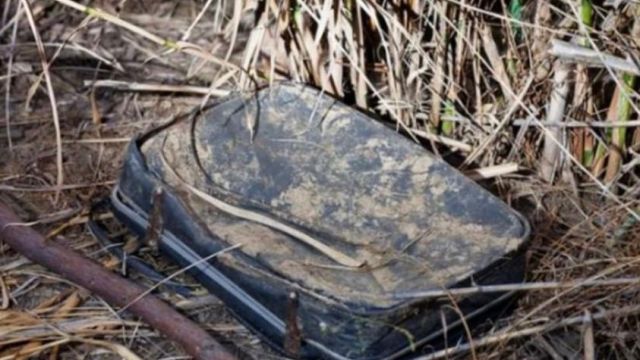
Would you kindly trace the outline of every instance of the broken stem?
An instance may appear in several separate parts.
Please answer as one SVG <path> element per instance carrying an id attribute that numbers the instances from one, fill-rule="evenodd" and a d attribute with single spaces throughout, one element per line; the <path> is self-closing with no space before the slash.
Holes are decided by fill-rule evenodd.
<path id="1" fill-rule="evenodd" d="M 631 113 L 631 102 L 629 96 L 635 83 L 635 76 L 627 74 L 622 75 L 622 86 L 617 86 L 608 116 L 611 113 L 608 120 L 625 122 L 629 120 Z M 624 151 L 625 153 L 626 133 L 626 127 L 616 128 L 611 130 L 611 146 L 609 150 L 608 162 L 605 177 L 605 183 L 612 183 L 619 171 Z M 611 108 L 615 108 L 612 113 Z"/>

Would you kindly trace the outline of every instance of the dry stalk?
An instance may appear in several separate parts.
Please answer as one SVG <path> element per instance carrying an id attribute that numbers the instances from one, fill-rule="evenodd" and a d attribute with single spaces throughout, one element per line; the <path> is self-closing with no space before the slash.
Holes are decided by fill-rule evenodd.
<path id="1" fill-rule="evenodd" d="M 640 17 L 640 5 L 636 5 L 633 9 L 633 13 L 635 17 L 630 34 L 634 45 L 636 50 L 640 50 L 640 20 L 637 19 Z M 640 127 L 635 129 L 631 142 L 633 148 L 640 149 Z"/>
<path id="2" fill-rule="evenodd" d="M 470 152 L 474 149 L 471 146 L 463 142 L 450 138 L 432 133 L 427 132 L 415 129 L 409 129 L 410 133 L 418 137 L 423 138 L 427 140 L 446 145 L 454 149 L 457 149 L 464 152 Z"/>
<path id="3" fill-rule="evenodd" d="M 3 11 L 0 20 L 0 26 L 4 26 L 6 23 L 7 22 L 11 7 L 12 3 L 12 0 L 7 0 L 4 5 Z"/>
<path id="4" fill-rule="evenodd" d="M 443 99 L 442 95 L 444 86 L 445 70 L 445 62 L 448 44 L 448 28 L 447 23 L 442 19 L 438 20 L 439 28 L 438 35 L 435 36 L 437 43 L 435 51 L 435 62 L 434 73 L 431 82 L 431 118 L 432 126 L 437 129 L 440 124 L 440 117 Z M 442 2 L 436 6 L 440 6 L 439 14 L 439 18 L 447 15 L 447 2 Z"/>
<path id="5" fill-rule="evenodd" d="M 607 120 L 625 122 L 629 121 L 632 112 L 632 108 L 637 111 L 637 107 L 633 105 L 631 97 L 636 81 L 636 76 L 629 74 L 623 74 L 621 81 L 617 85 L 607 116 Z M 627 132 L 625 128 L 614 128 L 611 132 L 611 145 L 609 152 L 607 167 L 605 175 L 605 183 L 612 185 L 619 175 L 623 156 L 626 152 Z M 640 14 L 640 6 L 635 5 L 634 11 Z M 633 24 L 640 23 L 636 18 Z M 636 38 L 635 42 L 640 42 Z"/>
<path id="6" fill-rule="evenodd" d="M 447 98 L 444 111 L 446 116 L 454 116 L 457 114 L 456 103 L 459 102 L 459 96 L 460 90 L 463 86 L 466 77 L 463 72 L 466 55 L 467 45 L 466 38 L 470 35 L 471 31 L 467 22 L 468 13 L 463 9 L 459 9 L 457 16 L 458 18 L 457 24 L 460 28 L 457 32 L 455 43 L 456 47 L 455 56 L 454 60 L 456 64 L 451 64 L 450 71 L 450 77 L 451 79 L 447 93 Z M 442 132 L 446 135 L 451 135 L 455 128 L 454 122 L 445 121 L 442 126 Z M 463 0 L 463 6 L 466 0 Z"/>
<path id="7" fill-rule="evenodd" d="M 569 89 L 568 78 L 570 71 L 569 67 L 558 61 L 554 62 L 554 71 L 553 86 L 547 114 L 546 122 L 561 122 L 564 120 L 566 103 Z M 554 176 L 557 170 L 562 167 L 561 155 L 559 149 L 564 143 L 564 134 L 562 128 L 553 128 L 546 132 L 540 167 L 541 177 L 549 183 L 553 182 Z"/>
<path id="8" fill-rule="evenodd" d="M 486 151 L 487 147 L 493 143 L 502 129 L 507 125 L 515 111 L 524 106 L 523 100 L 529 89 L 533 81 L 533 76 L 530 75 L 519 94 L 510 93 L 513 100 L 500 122 L 493 130 L 491 134 L 485 138 L 481 144 L 477 147 L 474 150 L 465 160 L 464 165 L 468 165 L 472 163 Z M 512 91 L 509 87 L 508 91 Z"/>
<path id="9" fill-rule="evenodd" d="M 547 51 L 550 33 L 564 40 L 584 35 L 578 14 L 566 10 L 577 7 L 577 0 L 525 2 L 527 10 L 517 19 L 497 13 L 465 0 L 448 0 L 442 3 L 418 1 L 385 2 L 366 0 L 306 1 L 267 1 L 262 18 L 258 18 L 237 67 L 223 65 L 207 58 L 206 51 L 219 51 L 219 45 L 209 45 L 207 36 L 196 39 L 191 34 L 212 22 L 212 31 L 230 41 L 228 50 L 220 55 L 226 62 L 241 37 L 243 12 L 255 5 L 253 1 L 229 2 L 201 1 L 185 21 L 175 12 L 165 23 L 175 20 L 185 25 L 174 32 L 183 41 L 190 39 L 203 48 L 180 47 L 186 43 L 166 41 L 141 23 L 156 26 L 156 14 L 122 15 L 139 26 L 94 14 L 91 8 L 78 8 L 79 1 L 56 0 L 62 3 L 113 23 L 172 51 L 182 51 L 195 57 L 192 61 L 199 69 L 212 64 L 221 65 L 209 87 L 128 81 L 124 82 L 97 81 L 85 84 L 139 92 L 126 100 L 135 103 L 150 96 L 145 91 L 221 96 L 226 94 L 225 86 L 244 69 L 273 81 L 282 77 L 312 83 L 341 98 L 347 93 L 358 104 L 376 105 L 374 110 L 396 122 L 407 134 L 438 143 L 467 157 L 467 162 L 479 162 L 483 167 L 465 171 L 473 180 L 513 174 L 525 166 L 542 163 L 535 143 L 541 133 L 544 140 L 543 159 L 553 158 L 546 171 L 552 177 L 571 163 L 586 185 L 592 183 L 606 196 L 630 213 L 629 219 L 637 218 L 637 205 L 626 198 L 638 193 L 637 152 L 640 147 L 640 122 L 634 112 L 627 118 L 610 115 L 602 122 L 595 106 L 606 107 L 611 94 L 603 95 L 599 90 L 611 82 L 610 76 L 620 71 L 638 75 L 638 64 L 632 60 L 637 51 L 631 44 L 639 36 L 629 35 L 628 24 L 621 23 L 608 27 L 598 23 L 609 9 L 606 3 L 598 9 L 596 23 L 588 32 L 590 49 L 554 40 L 551 50 Z M 568 301 L 589 291 L 620 293 L 638 288 L 632 274 L 626 278 L 592 281 L 589 285 L 565 287 L 565 281 L 508 285 L 500 288 L 453 289 L 463 296 L 465 291 L 524 291 L 533 295 L 538 288 L 570 295 L 561 299 Z M 572 106 L 586 105 L 586 117 L 561 110 L 559 119 L 551 119 L 552 106 L 548 107 L 547 119 L 538 119 L 547 101 L 553 103 L 558 89 L 554 86 L 550 97 L 547 79 L 551 65 L 549 54 L 577 69 Z M 568 267 L 585 268 L 594 264 L 585 258 L 602 255 L 610 262 L 623 261 L 618 248 L 604 250 L 590 238 L 580 242 L 581 248 L 572 252 L 565 238 L 549 245 L 570 259 Z M 588 148 L 592 133 L 603 133 L 607 143 L 599 172 L 606 170 L 605 184 L 585 169 Z M 480 347 L 526 336 L 536 336 L 558 323 L 548 322 L 537 328 L 511 327 L 495 335 L 502 338 L 475 340 Z M 598 353 L 603 345 L 588 339 L 599 339 L 600 326 L 591 326 L 590 315 L 584 314 L 582 322 L 584 343 L 581 352 L 587 358 Z M 29 197 L 56 190 L 56 187 L 36 187 L 27 179 L 10 182 L 0 185 L 1 190 Z M 172 66 L 183 57 L 168 57 L 141 47 L 137 37 L 123 36 L 121 44 L 151 57 L 148 61 Z M 517 196 L 542 197 L 535 178 L 523 173 L 508 179 L 518 185 Z M 79 50 L 72 55 L 117 65 L 115 58 L 121 54 L 116 48 L 113 57 L 83 46 L 81 41 L 65 45 Z M 130 133 L 112 133 L 101 139 L 93 137 L 62 141 L 62 144 L 104 144 L 126 142 Z M 526 299 L 536 308 L 538 319 L 532 321 L 543 321 L 542 312 L 563 312 L 553 305 L 560 295 L 550 302 L 531 295 Z M 105 183 L 91 184 L 84 179 L 59 188 L 76 192 L 92 190 Z M 22 9 L 18 9 L 12 20 L 5 12 L 0 28 L 0 37 L 17 25 Z M 49 340 L 37 346 L 35 340 L 23 349 L 36 352 L 55 348 Z M 521 42 L 510 41 L 509 24 L 516 24 L 525 37 Z M 415 130 L 432 121 L 436 115 L 441 134 Z M 570 149 L 564 138 L 567 133 L 585 132 Z M 11 122 L 14 132 L 23 131 L 20 115 L 10 114 Z M 15 67 L 1 80 L 16 81 L 23 70 Z M 51 141 L 29 144 L 19 143 L 15 149 L 19 151 L 39 145 L 51 147 Z M 565 191 L 563 187 L 544 188 L 545 199 L 554 199 L 557 190 Z M 68 231 L 79 221 L 66 221 L 51 232 Z M 617 164 L 606 153 L 617 148 L 624 151 Z M 508 42 L 507 56 L 519 58 L 517 68 L 503 58 Z M 625 5 L 614 17 L 627 18 L 629 6 Z M 520 126 L 515 141 L 511 141 L 511 127 Z M 611 182 L 625 193 L 617 196 L 611 190 Z M 554 352 L 555 341 L 547 341 L 547 351 Z M 489 35 L 487 29 L 475 24 L 490 24 L 494 27 Z M 608 295 L 597 301 L 619 301 Z M 14 61 L 24 61 L 25 54 L 20 52 Z M 591 187 L 582 185 L 580 192 L 592 192 Z M 449 349 L 454 353 L 465 351 L 460 346 Z M 563 279 L 562 275 L 554 273 L 549 280 Z M 0 278 L 0 290 L 14 284 L 3 285 L 5 278 Z M 636 130 L 632 138 L 619 135 Z M 10 95 L 15 97 L 18 89 L 13 85 Z M 637 94 L 629 92 L 629 100 L 635 101 Z M 455 131 L 446 130 L 445 123 L 450 123 Z M 599 237 L 600 228 L 588 236 Z M 283 37 L 292 39 L 285 48 Z M 508 159 L 501 158 L 506 151 L 511 151 Z M 496 1 L 505 7 L 509 0 Z M 11 55 L 0 56 L 5 63 Z M 108 173 L 99 179 L 114 178 Z M 484 358 L 485 353 L 478 351 L 478 358 Z M 34 287 L 30 282 L 24 291 Z M 584 305 L 569 303 L 567 307 Z M 444 291 L 438 295 L 452 296 Z"/>
<path id="10" fill-rule="evenodd" d="M 483 48 L 493 69 L 493 74 L 497 79 L 502 91 L 503 96 L 507 103 L 512 103 L 513 99 L 512 95 L 514 92 L 506 69 L 503 61 L 500 55 L 490 27 L 486 24 L 483 24 L 481 31 L 481 37 L 483 45 Z"/>
<path id="11" fill-rule="evenodd" d="M 551 27 L 551 15 L 550 0 L 540 0 L 535 2 L 536 9 L 535 12 L 535 26 L 533 30 L 531 51 L 531 55 L 533 64 L 536 68 L 532 71 L 535 71 L 536 80 L 542 80 L 546 78 L 550 70 L 550 63 L 546 56 L 546 52 L 548 44 L 549 34 L 549 30 Z"/>
<path id="12" fill-rule="evenodd" d="M 605 182 L 611 185 L 619 170 L 622 157 L 622 153 L 626 140 L 626 131 L 621 131 L 621 129 L 616 127 L 607 134 L 611 141 L 611 146 L 607 151 L 606 147 L 602 143 L 598 146 L 595 157 L 592 171 L 595 176 L 599 176 L 605 167 L 605 160 L 606 164 Z M 631 112 L 631 103 L 629 99 L 629 94 L 635 81 L 635 77 L 631 75 L 624 75 L 622 82 L 622 86 L 616 86 L 607 113 L 607 120 L 611 122 L 617 121 L 620 122 L 627 122 Z"/>
<path id="13" fill-rule="evenodd" d="M 207 87 L 180 85 L 149 84 L 112 80 L 86 80 L 84 83 L 85 86 L 91 86 L 95 88 L 108 88 L 122 91 L 145 92 L 157 92 L 180 93 L 195 94 L 209 96 L 223 97 L 228 95 L 231 91 Z"/>
<path id="14" fill-rule="evenodd" d="M 54 202 L 58 201 L 62 187 L 64 183 L 64 176 L 62 152 L 62 138 L 59 117 L 55 95 L 49 70 L 49 62 L 47 61 L 46 54 L 31 8 L 30 3 L 26 0 L 21 0 L 22 5 L 25 9 L 25 12 L 38 49 L 38 53 L 40 57 L 42 69 L 44 76 L 47 89 L 47 93 L 50 103 L 52 114 L 52 119 L 54 124 L 56 144 L 56 160 L 57 172 L 56 187 L 59 189 L 55 191 L 55 197 Z"/>
<path id="15" fill-rule="evenodd" d="M 521 166 L 516 163 L 507 163 L 503 164 L 474 169 L 466 173 L 471 179 L 476 180 L 488 179 L 500 176 L 503 176 L 515 173 L 521 170 Z"/>
<path id="16" fill-rule="evenodd" d="M 236 69 L 240 68 L 236 64 L 223 60 L 204 50 L 200 47 L 194 44 L 182 41 L 176 41 L 163 38 L 150 32 L 139 26 L 130 23 L 101 9 L 83 5 L 71 0 L 54 0 L 61 4 L 85 13 L 90 16 L 98 18 L 123 28 L 152 42 L 162 46 L 171 51 L 180 51 L 224 67 L 230 67 Z"/>
<path id="17" fill-rule="evenodd" d="M 471 287 L 411 292 L 391 295 L 394 298 L 406 299 L 415 298 L 428 298 L 450 296 L 462 296 L 483 293 L 490 293 L 503 292 L 551 290 L 566 289 L 573 290 L 582 288 L 597 287 L 626 286 L 635 286 L 640 285 L 640 278 L 616 278 L 612 279 L 605 279 L 601 280 L 593 279 L 579 279 L 568 281 L 532 282 L 519 284 L 481 285 Z"/>
<path id="18" fill-rule="evenodd" d="M 527 336 L 533 336 L 552 331 L 556 329 L 583 324 L 585 321 L 585 317 L 582 315 L 568 318 L 558 321 L 514 331 L 502 331 L 486 337 L 474 340 L 474 347 L 482 347 L 494 344 L 503 343 L 510 340 Z M 592 315 L 591 320 L 606 320 L 615 317 L 621 317 L 635 315 L 640 312 L 640 305 L 634 305 L 608 310 L 602 310 Z M 456 346 L 441 350 L 428 355 L 416 358 L 415 360 L 433 360 L 445 358 L 458 354 L 470 351 L 472 345 L 466 344 Z M 546 319 L 540 319 L 540 321 L 549 321 Z"/>
<path id="19" fill-rule="evenodd" d="M 0 310 L 6 310 L 9 306 L 9 295 L 6 284 L 2 275 L 0 275 L 0 293 L 1 299 L 0 306 Z"/>
<path id="20" fill-rule="evenodd" d="M 631 74 L 640 75 L 640 67 L 632 59 L 624 59 L 619 57 L 604 53 L 598 50 L 589 49 L 581 46 L 560 40 L 554 39 L 551 43 L 551 47 L 549 50 L 549 54 L 568 62 L 581 63 L 589 67 L 604 68 L 622 71 Z"/>
<path id="21" fill-rule="evenodd" d="M 195 27 L 202 18 L 206 11 L 210 6 L 213 0 L 207 0 L 207 1 L 191 24 L 183 34 L 182 38 L 181 36 L 181 41 L 187 41 L 191 35 L 191 33 Z M 232 48 L 233 50 L 234 41 L 231 41 L 229 52 Z M 228 56 L 224 59 L 228 61 Z"/>
<path id="22" fill-rule="evenodd" d="M 621 128 L 640 127 L 640 120 L 626 121 L 613 121 L 609 122 L 605 121 L 576 121 L 552 122 L 543 121 L 545 122 L 534 123 L 525 119 L 517 119 L 513 121 L 513 125 L 527 127 L 538 127 L 551 128 L 555 127 L 566 128 Z"/>
<path id="23" fill-rule="evenodd" d="M 11 44 L 9 58 L 7 64 L 7 74 L 5 82 L 5 127 L 8 146 L 10 153 L 13 153 L 13 146 L 11 128 L 11 86 L 13 71 L 13 67 L 14 53 L 17 35 L 18 23 L 17 20 L 13 22 L 11 37 Z M 22 10 L 22 2 L 18 1 L 16 13 L 14 18 L 18 19 Z M 7 1 L 4 15 L 8 14 L 8 10 L 11 2 Z"/>
<path id="24" fill-rule="evenodd" d="M 264 40 L 267 29 L 267 21 L 269 14 L 268 8 L 259 20 L 257 26 L 251 31 L 247 45 L 246 45 L 241 69 L 250 69 L 254 69 L 259 55 L 261 45 Z M 253 80 L 250 76 L 250 70 L 246 72 L 242 72 L 239 83 L 241 89 L 248 90 L 252 90 L 254 85 Z M 252 132 L 255 124 L 250 127 Z"/>
<path id="25" fill-rule="evenodd" d="M 0 36 L 17 24 L 24 14 L 24 8 L 20 5 L 11 20 L 2 23 L 0 29 Z M 5 4 L 6 8 L 4 9 L 7 11 L 4 15 L 9 16 L 9 10 L 11 5 L 11 1 L 6 1 Z M 43 7 L 36 7 L 33 11 L 34 15 L 39 14 L 43 9 Z M 18 0 L 18 4 L 21 2 Z"/>
<path id="26" fill-rule="evenodd" d="M 620 150 L 615 148 L 612 142 L 609 151 L 605 150 L 605 145 L 599 143 L 593 168 L 593 175 L 599 176 L 605 166 L 605 162 L 607 159 L 610 165 L 606 167 L 605 182 L 609 181 L 612 174 L 609 169 L 619 165 L 620 159 Z M 620 87 L 616 87 L 609 107 L 607 113 L 607 120 L 614 121 L 618 118 L 618 104 L 620 101 Z"/>
<path id="27" fill-rule="evenodd" d="M 590 310 L 585 310 L 583 326 L 584 326 L 583 333 L 583 340 L 584 346 L 583 352 L 584 360 L 596 360 L 594 339 L 593 320 Z"/>
<path id="28" fill-rule="evenodd" d="M 587 70 L 584 64 L 576 64 L 575 81 L 573 95 L 573 107 L 581 114 L 587 113 L 591 112 L 590 105 L 592 103 L 591 92 Z M 574 156 L 581 162 L 589 167 L 593 159 L 594 139 L 588 130 L 578 129 L 572 133 L 574 140 Z M 581 20 L 585 33 L 592 26 L 593 10 L 592 5 L 590 0 L 580 0 L 580 6 Z M 578 37 L 578 43 L 583 46 L 587 46 L 587 40 L 583 37 Z"/>
<path id="29" fill-rule="evenodd" d="M 357 0 L 355 1 L 347 1 L 345 7 L 350 8 L 351 16 L 351 25 L 344 27 L 349 29 L 346 36 L 349 45 L 349 49 L 351 57 L 351 80 L 354 85 L 356 98 L 356 104 L 363 109 L 368 109 L 367 102 L 366 75 L 364 47 L 364 33 L 361 8 L 361 1 Z M 391 70 L 389 80 L 391 83 L 391 90 L 394 91 L 393 82 L 395 79 Z M 356 68 L 361 70 L 356 72 Z"/>

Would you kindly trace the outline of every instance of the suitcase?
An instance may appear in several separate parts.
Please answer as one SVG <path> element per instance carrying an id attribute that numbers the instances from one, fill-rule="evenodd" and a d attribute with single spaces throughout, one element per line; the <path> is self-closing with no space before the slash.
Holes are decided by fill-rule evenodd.
<path id="1" fill-rule="evenodd" d="M 503 307 L 513 293 L 475 293 L 453 297 L 440 290 L 479 285 L 523 282 L 525 263 L 523 253 L 529 231 L 528 223 L 506 204 L 419 145 L 384 124 L 309 86 L 282 82 L 249 95 L 232 96 L 211 107 L 138 137 L 128 147 L 121 176 L 110 197 L 117 218 L 191 273 L 204 286 L 223 301 L 233 314 L 266 342 L 291 357 L 334 359 L 394 359 L 421 349 L 435 349 L 464 340 L 463 321 L 472 328 Z"/>

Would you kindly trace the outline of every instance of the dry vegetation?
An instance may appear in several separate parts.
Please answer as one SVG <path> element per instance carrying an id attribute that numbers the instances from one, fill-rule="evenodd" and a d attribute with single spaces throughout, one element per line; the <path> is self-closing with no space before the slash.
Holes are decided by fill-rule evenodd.
<path id="1" fill-rule="evenodd" d="M 640 359 L 640 201 L 640 104 L 636 77 L 640 76 L 640 1 L 545 0 L 392 0 L 148 1 L 4 0 L 0 5 L 0 77 L 1 83 L 0 198 L 51 240 L 64 242 L 116 271 L 121 267 L 84 229 L 89 205 L 108 192 L 118 173 L 119 160 L 127 141 L 138 132 L 232 91 L 246 91 L 284 78 L 311 84 L 381 118 L 480 181 L 528 216 L 533 226 L 528 280 L 542 285 L 524 292 L 514 313 L 474 339 L 469 352 L 462 348 L 450 351 L 463 358 Z M 0 359 L 43 358 L 179 358 L 180 353 L 154 331 L 40 267 L 32 265 L 0 243 Z M 224 339 L 244 349 L 250 359 L 277 358 L 225 312 L 223 305 L 205 295 L 187 300 L 166 292 L 163 296 Z M 448 357 L 445 352 L 426 358 Z M 146 257 L 166 267 L 161 259 Z"/>

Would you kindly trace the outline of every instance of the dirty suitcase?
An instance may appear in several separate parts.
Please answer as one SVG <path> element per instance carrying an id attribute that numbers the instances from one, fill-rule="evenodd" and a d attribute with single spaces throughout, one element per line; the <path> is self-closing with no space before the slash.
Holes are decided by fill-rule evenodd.
<path id="1" fill-rule="evenodd" d="M 156 226 L 158 249 L 186 267 L 244 323 L 271 345 L 293 357 L 337 359 L 393 359 L 419 349 L 435 349 L 464 340 L 459 312 L 471 323 L 483 320 L 492 310 L 499 309 L 510 295 L 503 293 L 478 293 L 456 298 L 456 306 L 439 290 L 482 284 L 512 283 L 522 281 L 524 274 L 523 245 L 529 232 L 527 223 L 504 203 L 411 140 L 383 124 L 317 90 L 303 85 L 284 83 L 251 94 L 231 97 L 211 108 L 139 137 L 129 145 L 122 174 L 111 198 L 117 217 L 141 235 Z"/>

